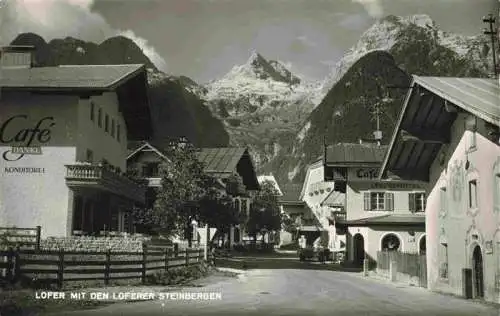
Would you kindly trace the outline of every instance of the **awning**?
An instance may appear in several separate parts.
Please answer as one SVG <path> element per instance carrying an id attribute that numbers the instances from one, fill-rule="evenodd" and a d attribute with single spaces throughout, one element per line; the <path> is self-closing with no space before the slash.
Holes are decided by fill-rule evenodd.
<path id="1" fill-rule="evenodd" d="M 364 218 L 353 220 L 344 221 L 342 224 L 349 226 L 406 226 L 421 227 L 425 227 L 425 215 L 402 215 L 392 214 L 390 215 L 386 215 Z"/>

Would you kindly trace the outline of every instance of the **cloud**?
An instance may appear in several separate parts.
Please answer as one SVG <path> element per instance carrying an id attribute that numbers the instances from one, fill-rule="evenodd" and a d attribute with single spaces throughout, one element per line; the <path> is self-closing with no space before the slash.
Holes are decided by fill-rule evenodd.
<path id="1" fill-rule="evenodd" d="M 340 20 L 339 25 L 342 27 L 346 29 L 353 30 L 362 30 L 366 28 L 370 23 L 370 17 L 363 13 L 364 14 L 358 14 L 348 15 L 342 19 Z"/>
<path id="2" fill-rule="evenodd" d="M 375 18 L 381 18 L 384 16 L 384 12 L 383 7 L 380 1 L 381 0 L 352 0 L 353 2 L 362 4 L 369 15 Z"/>
<path id="3" fill-rule="evenodd" d="M 149 43 L 146 39 L 136 36 L 132 30 L 118 30 L 111 27 L 100 14 L 91 11 L 94 0 L 0 0 L 0 45 L 8 45 L 19 33 L 30 32 L 38 34 L 47 40 L 56 38 L 73 37 L 88 41 L 101 42 L 110 37 L 120 35 L 130 38 L 139 46 L 147 57 L 154 63 L 157 68 L 163 71 L 167 71 L 167 65 L 165 61 Z"/>

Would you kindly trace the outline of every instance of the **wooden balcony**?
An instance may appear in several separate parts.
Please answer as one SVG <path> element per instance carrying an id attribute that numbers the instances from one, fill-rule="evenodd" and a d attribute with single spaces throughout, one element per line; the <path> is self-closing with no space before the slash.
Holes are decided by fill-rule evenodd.
<path id="1" fill-rule="evenodd" d="M 346 212 L 332 212 L 332 214 L 336 221 L 345 221 L 346 219 Z"/>
<path id="2" fill-rule="evenodd" d="M 145 198 L 146 186 L 142 183 L 131 179 L 123 174 L 115 172 L 101 165 L 95 164 L 77 164 L 73 165 L 66 165 L 66 182 L 69 188 L 92 188 L 107 191 L 140 203 L 145 203 Z"/>

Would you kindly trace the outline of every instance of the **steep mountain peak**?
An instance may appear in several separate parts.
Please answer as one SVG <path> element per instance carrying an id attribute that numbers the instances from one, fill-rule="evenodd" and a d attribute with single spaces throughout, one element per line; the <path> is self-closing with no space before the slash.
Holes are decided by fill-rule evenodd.
<path id="1" fill-rule="evenodd" d="M 255 50 L 253 49 L 251 52 L 249 57 L 246 63 L 246 65 L 254 65 L 259 63 L 266 62 L 265 58 Z"/>
<path id="2" fill-rule="evenodd" d="M 378 23 L 379 24 L 387 23 L 397 25 L 399 26 L 413 24 L 422 27 L 435 27 L 436 25 L 435 21 L 427 14 L 414 14 L 416 15 L 402 16 L 389 15 L 381 19 Z"/>
<path id="3" fill-rule="evenodd" d="M 255 50 L 252 50 L 250 56 L 244 64 L 233 66 L 231 70 L 220 79 L 212 81 L 206 85 L 207 91 L 206 100 L 220 99 L 221 98 L 234 100 L 239 98 L 243 95 L 262 95 L 267 97 L 275 95 L 284 95 L 289 96 L 291 91 L 296 88 L 301 90 L 298 86 L 301 82 L 300 78 L 293 74 L 284 64 L 277 61 L 269 61 Z"/>
<path id="4" fill-rule="evenodd" d="M 368 53 L 373 51 L 380 50 L 387 51 L 394 55 L 401 54 L 401 48 L 412 46 L 416 48 L 423 45 L 432 46 L 436 48 L 435 50 L 445 50 L 456 57 L 466 59 L 471 61 L 478 66 L 481 71 L 486 73 L 491 68 L 489 55 L 487 55 L 492 53 L 487 49 L 488 43 L 484 35 L 470 36 L 463 36 L 442 31 L 429 15 L 423 14 L 417 14 L 419 15 L 399 16 L 390 15 L 378 21 L 363 33 L 358 43 L 345 53 L 341 60 L 336 63 L 330 74 L 323 82 L 323 96 L 339 80 L 355 62 Z M 420 69 L 420 71 L 425 71 L 425 69 Z"/>

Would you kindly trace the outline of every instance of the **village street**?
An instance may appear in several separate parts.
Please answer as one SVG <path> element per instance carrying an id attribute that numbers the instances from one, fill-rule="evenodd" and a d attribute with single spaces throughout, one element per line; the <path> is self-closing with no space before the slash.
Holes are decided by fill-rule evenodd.
<path id="1" fill-rule="evenodd" d="M 57 315 L 82 316 L 105 315 L 238 315 L 388 315 L 394 316 L 403 315 L 451 315 L 455 316 L 468 315 L 499 316 L 498 307 L 484 305 L 480 303 L 432 293 L 422 288 L 400 286 L 383 281 L 363 277 L 357 272 L 345 272 L 311 268 L 313 264 L 303 264 L 291 259 L 279 259 L 287 265 L 287 269 L 254 269 L 248 270 L 237 278 L 225 278 L 206 286 L 182 289 L 183 292 L 219 292 L 223 297 L 219 300 L 208 301 L 170 300 L 159 301 L 159 300 L 130 303 L 116 303 L 97 310 L 66 312 Z M 258 259 L 262 262 L 270 259 Z M 288 268 L 295 264 L 295 269 Z M 301 266 L 309 269 L 300 269 Z"/>

